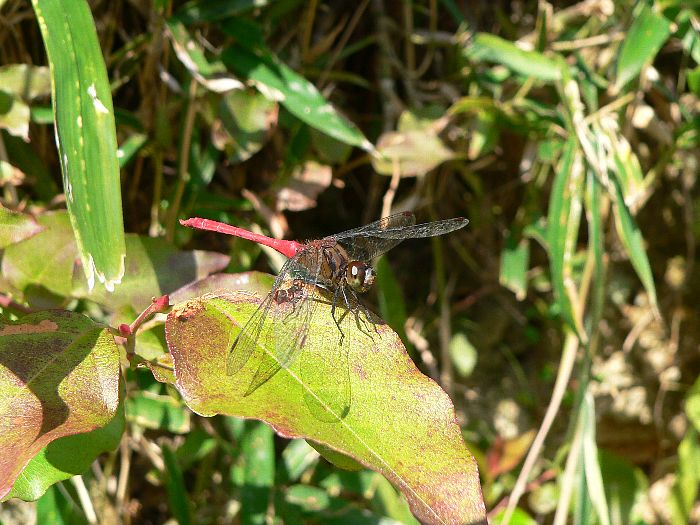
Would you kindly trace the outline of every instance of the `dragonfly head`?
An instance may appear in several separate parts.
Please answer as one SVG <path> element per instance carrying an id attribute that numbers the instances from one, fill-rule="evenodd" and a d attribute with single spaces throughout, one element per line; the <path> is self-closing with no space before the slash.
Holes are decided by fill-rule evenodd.
<path id="1" fill-rule="evenodd" d="M 372 267 L 362 262 L 356 261 L 352 261 L 347 266 L 345 272 L 345 278 L 348 284 L 354 291 L 363 293 L 369 290 L 374 283 L 376 278 L 375 273 Z"/>

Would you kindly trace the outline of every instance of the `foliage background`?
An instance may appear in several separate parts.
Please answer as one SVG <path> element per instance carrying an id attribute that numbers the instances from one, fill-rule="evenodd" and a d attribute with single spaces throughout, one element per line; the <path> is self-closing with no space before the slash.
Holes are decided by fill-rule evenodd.
<path id="1" fill-rule="evenodd" d="M 366 223 L 394 209 L 413 209 L 426 220 L 465 215 L 470 227 L 445 239 L 405 243 L 380 262 L 378 292 L 368 302 L 400 332 L 417 364 L 451 395 L 466 440 L 479 461 L 486 503 L 495 518 L 511 495 L 525 492 L 514 520 L 597 520 L 603 523 L 697 523 L 698 473 L 686 469 L 698 455 L 699 338 L 698 275 L 694 262 L 700 226 L 697 209 L 699 49 L 698 12 L 678 1 L 549 3 L 545 2 L 284 2 L 90 2 L 90 8 L 106 66 L 115 110 L 125 230 L 162 238 L 175 246 L 218 250 L 232 256 L 227 271 L 275 270 L 280 262 L 246 242 L 179 229 L 177 218 L 204 216 L 279 236 L 315 238 Z M 145 374 L 129 370 L 130 430 L 118 451 L 102 457 L 79 485 L 64 483 L 48 492 L 30 512 L 57 509 L 79 521 L 90 517 L 89 505 L 101 520 L 222 522 L 247 500 L 241 522 L 262 522 L 283 507 L 300 522 L 376 522 L 382 517 L 410 522 L 404 502 L 384 480 L 369 472 L 344 473 L 321 462 L 305 444 L 277 439 L 266 426 L 224 418 L 193 417 Z M 16 84 L 4 66 L 1 158 L 4 207 L 40 215 L 64 207 L 58 152 L 54 144 L 46 70 L 28 69 Z M 26 2 L 0 1 L 0 65 L 45 66 L 46 56 L 33 10 Z M 117 306 L 58 291 L 35 293 L 31 274 L 14 298 L 33 307 L 62 306 L 108 320 Z M 323 111 L 306 111 L 310 98 L 295 99 L 305 78 L 345 117 L 330 121 Z M 268 76 L 277 66 L 290 75 L 283 104 Z M 255 464 L 261 491 L 246 491 L 245 472 Z M 5 503 L 1 520 L 11 524 L 23 507 Z M 17 283 L 3 268 L 0 285 L 16 294 Z M 118 467 L 131 467 L 125 486 Z M 539 429 L 530 459 L 522 462 Z M 527 486 L 515 482 L 524 470 Z M 99 231 L 106 240 L 118 233 Z"/>

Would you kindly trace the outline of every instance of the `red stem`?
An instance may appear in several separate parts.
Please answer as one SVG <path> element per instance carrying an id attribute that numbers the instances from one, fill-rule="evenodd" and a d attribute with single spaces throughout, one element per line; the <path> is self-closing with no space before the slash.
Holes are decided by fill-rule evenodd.
<path id="1" fill-rule="evenodd" d="M 226 234 L 249 240 L 274 249 L 288 258 L 292 258 L 304 248 L 304 245 L 295 241 L 275 239 L 224 223 L 207 219 L 194 217 L 184 220 L 180 220 L 180 224 L 187 227 Z"/>

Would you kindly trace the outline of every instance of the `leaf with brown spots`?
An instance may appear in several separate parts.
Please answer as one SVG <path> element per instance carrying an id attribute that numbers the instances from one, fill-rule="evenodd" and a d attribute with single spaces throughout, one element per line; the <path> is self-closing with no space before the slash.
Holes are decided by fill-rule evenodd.
<path id="1" fill-rule="evenodd" d="M 8 493 L 16 479 L 31 459 L 50 443 L 62 437 L 88 432 L 106 425 L 114 418 L 119 402 L 119 354 L 114 340 L 107 330 L 82 315 L 65 311 L 50 311 L 29 315 L 14 323 L 0 322 L 0 431 L 0 499 Z"/>

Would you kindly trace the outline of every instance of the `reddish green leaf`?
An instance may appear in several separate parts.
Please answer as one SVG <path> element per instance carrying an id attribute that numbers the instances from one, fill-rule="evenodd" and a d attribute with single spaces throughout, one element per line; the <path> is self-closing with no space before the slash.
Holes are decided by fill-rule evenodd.
<path id="1" fill-rule="evenodd" d="M 352 314 L 344 316 L 341 323 L 347 342 L 347 362 L 337 350 L 339 334 L 330 312 L 330 304 L 317 302 L 313 322 L 301 355 L 248 395 L 244 396 L 262 358 L 273 334 L 263 333 L 258 349 L 239 372 L 230 377 L 226 373 L 226 358 L 234 337 L 259 304 L 259 298 L 240 292 L 229 295 L 202 297 L 175 306 L 166 321 L 166 336 L 174 364 L 177 388 L 190 408 L 201 415 L 225 414 L 264 420 L 285 437 L 302 437 L 327 446 L 383 474 L 404 493 L 415 515 L 427 523 L 471 523 L 486 519 L 476 464 L 463 441 L 450 399 L 435 383 L 418 371 L 395 333 L 375 319 L 374 326 L 361 315 L 357 321 Z M 343 417 L 321 419 L 316 411 L 321 405 L 308 401 L 321 399 L 348 375 L 352 390 L 349 412 Z"/>
<path id="2" fill-rule="evenodd" d="M 98 456 L 103 453 L 114 450 L 119 444 L 125 428 L 125 421 L 123 404 L 121 404 L 116 414 L 108 424 L 86 433 L 62 437 L 51 442 L 32 458 L 15 482 L 11 491 L 7 494 L 6 499 L 17 498 L 27 501 L 33 501 L 43 496 L 50 486 L 58 482 L 86 472 Z"/>
<path id="3" fill-rule="evenodd" d="M 33 217 L 24 214 L 12 212 L 8 210 L 0 205 L 0 249 L 4 248 L 11 244 L 19 242 L 36 234 L 42 230 L 42 228 Z"/>
<path id="4" fill-rule="evenodd" d="M 119 402 L 119 357 L 115 341 L 108 331 L 82 315 L 65 311 L 51 311 L 29 315 L 17 322 L 0 324 L 0 450 L 0 497 L 5 496 L 24 467 L 47 444 L 61 437 L 87 432 L 106 425 L 115 415 Z"/>

